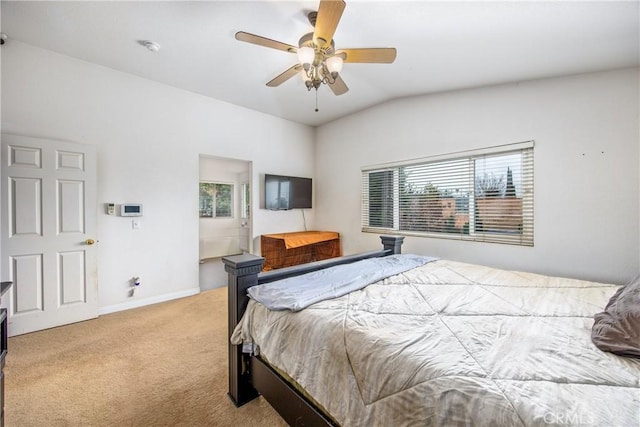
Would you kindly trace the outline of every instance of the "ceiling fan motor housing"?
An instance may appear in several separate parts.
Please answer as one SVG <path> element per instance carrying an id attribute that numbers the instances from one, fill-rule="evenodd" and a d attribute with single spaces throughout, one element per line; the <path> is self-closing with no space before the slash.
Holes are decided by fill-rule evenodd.
<path id="1" fill-rule="evenodd" d="M 332 39 L 331 43 L 322 48 L 321 48 L 314 42 L 313 37 L 314 33 L 307 33 L 301 37 L 298 43 L 298 48 L 306 47 L 310 47 L 314 50 L 315 54 L 315 58 L 313 64 L 315 66 L 319 65 L 327 57 L 331 55 L 335 52 L 335 44 Z"/>

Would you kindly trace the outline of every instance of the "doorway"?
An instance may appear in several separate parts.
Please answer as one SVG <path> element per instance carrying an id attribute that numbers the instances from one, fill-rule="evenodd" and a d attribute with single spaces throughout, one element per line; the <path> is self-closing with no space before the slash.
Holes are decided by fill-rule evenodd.
<path id="1" fill-rule="evenodd" d="M 2 228 L 1 268 L 3 279 L 13 281 L 13 286 L 3 302 L 9 312 L 9 333 L 13 336 L 94 318 L 98 316 L 97 255 L 95 245 L 97 216 L 96 205 L 96 150 L 94 146 L 54 140 L 15 135 L 2 134 L 2 201 L 1 206 Z"/>
<path id="2" fill-rule="evenodd" d="M 222 264 L 221 257 L 251 252 L 253 244 L 252 234 L 251 195 L 251 162 L 200 154 L 199 163 L 199 283 L 200 291 L 227 286 L 227 275 Z"/>

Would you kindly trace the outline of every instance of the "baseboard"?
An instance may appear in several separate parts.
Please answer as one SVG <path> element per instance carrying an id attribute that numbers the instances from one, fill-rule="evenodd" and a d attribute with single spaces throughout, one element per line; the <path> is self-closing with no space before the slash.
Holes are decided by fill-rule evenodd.
<path id="1" fill-rule="evenodd" d="M 120 303 L 98 308 L 98 315 L 103 315 L 116 312 L 145 306 L 181 298 L 195 295 L 200 292 L 200 288 L 193 288 L 183 291 L 160 295 L 142 299 L 135 299 L 126 302 Z"/>

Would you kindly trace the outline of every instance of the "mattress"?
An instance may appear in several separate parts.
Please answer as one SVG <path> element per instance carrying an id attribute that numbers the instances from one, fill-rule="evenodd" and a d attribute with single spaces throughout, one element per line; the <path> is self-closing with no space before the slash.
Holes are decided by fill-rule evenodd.
<path id="1" fill-rule="evenodd" d="M 438 260 L 385 279 L 338 298 L 318 302 L 299 312 L 271 311 L 252 299 L 232 338 L 233 343 L 253 342 L 262 357 L 297 383 L 334 419 L 343 426 L 456 426 L 460 425 L 517 426 L 581 425 L 640 426 L 640 360 L 622 357 L 600 351 L 590 341 L 594 313 L 600 312 L 619 286 L 502 270 L 444 260 Z"/>

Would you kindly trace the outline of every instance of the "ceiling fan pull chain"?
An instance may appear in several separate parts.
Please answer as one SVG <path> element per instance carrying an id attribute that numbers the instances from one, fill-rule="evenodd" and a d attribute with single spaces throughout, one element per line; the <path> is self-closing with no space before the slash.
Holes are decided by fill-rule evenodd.
<path id="1" fill-rule="evenodd" d="M 319 111 L 318 106 L 318 91 L 316 87 L 315 93 L 316 103 L 315 112 L 318 112 Z"/>

